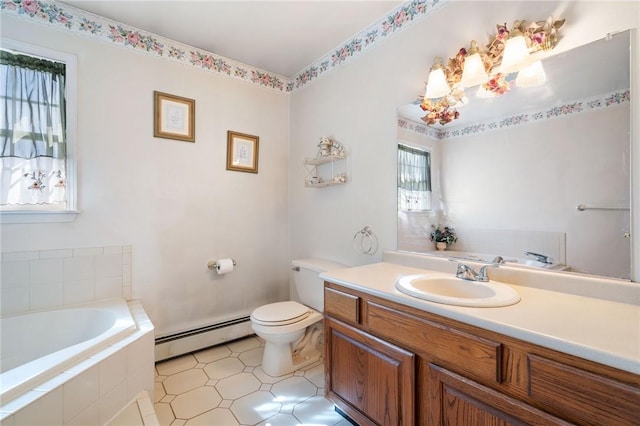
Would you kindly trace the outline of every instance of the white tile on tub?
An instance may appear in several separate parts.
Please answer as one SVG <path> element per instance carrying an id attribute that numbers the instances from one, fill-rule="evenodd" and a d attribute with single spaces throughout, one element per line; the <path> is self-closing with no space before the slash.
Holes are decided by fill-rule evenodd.
<path id="1" fill-rule="evenodd" d="M 123 272 L 122 255 L 120 254 L 108 254 L 110 255 L 94 256 L 95 264 L 95 277 L 98 278 L 105 277 L 122 276 Z"/>
<path id="2" fill-rule="evenodd" d="M 100 378 L 100 396 L 104 395 L 122 383 L 126 381 L 126 361 L 127 359 L 125 351 L 120 350 L 114 352 L 99 364 Z"/>
<path id="3" fill-rule="evenodd" d="M 100 413 L 100 420 L 99 424 L 104 425 L 117 414 L 122 408 L 126 406 L 130 399 L 127 398 L 127 385 L 126 381 L 121 382 L 121 383 L 106 394 L 101 397 L 99 401 Z"/>
<path id="4" fill-rule="evenodd" d="M 129 285 L 124 285 L 123 283 L 123 298 L 126 300 L 130 300 L 132 297 L 132 287 Z"/>
<path id="5" fill-rule="evenodd" d="M 59 374 L 53 378 L 41 384 L 37 385 L 34 389 L 36 391 L 46 392 L 50 392 L 57 388 L 61 387 L 65 383 L 74 377 L 74 373 L 64 372 Z"/>
<path id="6" fill-rule="evenodd" d="M 96 256 L 101 255 L 105 252 L 103 247 L 95 247 L 93 248 L 74 248 L 73 251 L 73 257 L 92 256 Z"/>
<path id="7" fill-rule="evenodd" d="M 96 425 L 100 424 L 99 402 L 95 402 L 88 407 L 80 413 L 75 417 L 66 423 L 65 422 L 65 426 L 79 426 Z"/>
<path id="8" fill-rule="evenodd" d="M 30 261 L 30 284 L 46 284 L 59 282 L 63 281 L 63 258 L 55 258 L 53 259 L 39 259 Z"/>
<path id="9" fill-rule="evenodd" d="M 58 283 L 38 285 L 31 285 L 30 290 L 30 310 L 37 310 L 58 307 L 63 305 L 63 282 Z"/>
<path id="10" fill-rule="evenodd" d="M 62 408 L 63 394 L 62 389 L 60 388 L 46 394 L 24 408 L 16 412 L 15 417 L 15 421 L 17 425 L 31 425 L 36 426 L 38 425 L 47 426 L 55 424 L 63 424 L 63 412 Z"/>
<path id="11" fill-rule="evenodd" d="M 39 253 L 39 258 L 41 259 L 58 258 L 70 257 L 74 254 L 73 253 L 72 249 L 56 249 L 52 250 L 41 250 Z"/>
<path id="12" fill-rule="evenodd" d="M 95 269 L 94 264 L 94 257 L 88 256 L 83 256 L 79 257 L 64 258 L 64 281 L 94 280 L 94 273 Z"/>
<path id="13" fill-rule="evenodd" d="M 97 278 L 95 281 L 95 299 L 98 300 L 114 298 L 122 298 L 122 279 L 121 275 L 116 277 L 111 277 Z"/>
<path id="14" fill-rule="evenodd" d="M 123 280 L 124 285 L 131 285 L 132 281 L 132 268 L 130 264 L 123 264 L 122 272 Z"/>
<path id="15" fill-rule="evenodd" d="M 105 426 L 144 426 L 140 413 L 138 409 L 137 404 L 131 403 L 124 409 L 114 418 L 109 421 Z"/>
<path id="16" fill-rule="evenodd" d="M 105 255 L 122 254 L 123 252 L 123 246 L 108 246 L 103 248 L 103 254 Z"/>
<path id="17" fill-rule="evenodd" d="M 65 305 L 84 303 L 93 301 L 95 297 L 94 290 L 95 292 L 93 280 L 80 280 L 82 281 L 63 282 L 63 301 Z"/>
<path id="18" fill-rule="evenodd" d="M 0 256 L 3 262 L 6 261 L 17 261 L 34 260 L 39 259 L 39 251 L 22 251 L 20 252 L 8 252 L 0 253 Z"/>
<path id="19" fill-rule="evenodd" d="M 0 286 L 3 288 L 28 286 L 30 279 L 30 262 L 25 260 L 23 261 L 7 261 L 3 260 L 1 264 L 2 269 L 1 271 Z"/>
<path id="20" fill-rule="evenodd" d="M 142 394 L 138 396 L 137 401 L 141 415 L 144 417 L 154 413 L 153 405 L 149 397 L 147 392 L 143 392 Z"/>
<path id="21" fill-rule="evenodd" d="M 28 311 L 29 309 L 29 299 L 30 291 L 28 287 L 22 288 L 0 288 L 0 312 L 4 315 Z"/>
<path id="22" fill-rule="evenodd" d="M 98 401 L 99 397 L 99 370 L 96 365 L 78 375 L 68 382 L 63 385 L 63 392 L 64 398 L 63 402 L 64 422 L 67 422 L 73 419 L 85 410 Z"/>
<path id="23" fill-rule="evenodd" d="M 0 410 L 0 424 L 3 426 L 16 426 L 15 420 L 15 416 L 13 414 L 2 412 Z"/>

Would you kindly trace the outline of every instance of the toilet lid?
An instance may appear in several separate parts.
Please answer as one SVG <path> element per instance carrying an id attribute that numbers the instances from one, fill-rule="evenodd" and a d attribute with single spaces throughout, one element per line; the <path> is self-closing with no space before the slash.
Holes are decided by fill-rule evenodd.
<path id="1" fill-rule="evenodd" d="M 294 323 L 300 321 L 309 316 L 312 312 L 309 308 L 295 301 L 288 301 L 284 302 L 279 302 L 261 306 L 252 312 L 251 317 L 255 322 L 265 325 L 284 325 Z"/>

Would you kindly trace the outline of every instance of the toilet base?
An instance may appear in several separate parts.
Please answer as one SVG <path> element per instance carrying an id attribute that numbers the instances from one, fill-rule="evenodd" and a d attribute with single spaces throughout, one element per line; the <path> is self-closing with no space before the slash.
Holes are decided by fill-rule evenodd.
<path id="1" fill-rule="evenodd" d="M 270 376 L 277 377 L 291 373 L 296 370 L 307 366 L 318 361 L 322 355 L 320 350 L 311 351 L 302 355 L 293 355 L 290 343 L 281 343 L 265 342 L 262 366 L 263 371 Z"/>

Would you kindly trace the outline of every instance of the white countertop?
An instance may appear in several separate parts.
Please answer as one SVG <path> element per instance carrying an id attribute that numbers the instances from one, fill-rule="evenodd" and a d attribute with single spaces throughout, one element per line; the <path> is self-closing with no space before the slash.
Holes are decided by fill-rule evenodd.
<path id="1" fill-rule="evenodd" d="M 479 308 L 454 306 L 430 302 L 403 294 L 395 288 L 396 281 L 403 276 L 428 272 L 429 270 L 387 262 L 383 262 L 363 266 L 334 270 L 319 274 L 323 279 L 346 287 L 489 330 L 582 358 L 640 375 L 640 306 L 636 303 L 628 303 L 578 295 L 521 285 L 511 285 L 521 296 L 521 301 L 514 305 L 496 308 Z"/>

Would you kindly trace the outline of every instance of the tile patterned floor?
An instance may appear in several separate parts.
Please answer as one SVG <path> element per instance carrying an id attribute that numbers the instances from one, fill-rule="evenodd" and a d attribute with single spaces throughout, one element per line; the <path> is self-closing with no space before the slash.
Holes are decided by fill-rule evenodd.
<path id="1" fill-rule="evenodd" d="M 156 375 L 154 407 L 160 426 L 202 425 L 213 426 L 238 426 L 243 425 L 278 426 L 299 425 L 352 426 L 349 422 L 338 414 L 331 403 L 324 398 L 324 366 L 321 361 L 306 368 L 278 378 L 268 376 L 262 369 L 261 365 L 264 343 L 259 338 L 253 336 L 156 364 Z"/>

